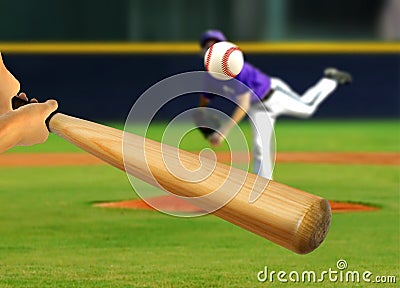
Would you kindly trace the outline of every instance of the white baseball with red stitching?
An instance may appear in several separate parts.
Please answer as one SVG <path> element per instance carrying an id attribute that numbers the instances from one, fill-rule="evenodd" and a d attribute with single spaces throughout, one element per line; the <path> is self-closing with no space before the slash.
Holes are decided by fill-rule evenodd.
<path id="1" fill-rule="evenodd" d="M 207 51 L 204 58 L 204 64 L 207 71 L 215 78 L 221 80 L 228 80 L 233 78 L 237 76 L 241 71 L 243 67 L 244 61 L 243 54 L 239 48 L 234 44 L 230 42 L 224 41 L 222 42 L 218 42 L 212 45 Z"/>

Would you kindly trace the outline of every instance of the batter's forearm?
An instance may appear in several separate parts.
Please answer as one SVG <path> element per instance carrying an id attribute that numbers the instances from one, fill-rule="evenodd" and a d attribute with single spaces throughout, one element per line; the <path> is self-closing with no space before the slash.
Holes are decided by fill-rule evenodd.
<path id="1" fill-rule="evenodd" d="M 14 122 L 12 118 L 9 114 L 4 114 L 0 116 L 0 153 L 2 153 L 7 150 L 15 146 L 16 146 L 19 141 L 19 136 L 14 126 Z"/>

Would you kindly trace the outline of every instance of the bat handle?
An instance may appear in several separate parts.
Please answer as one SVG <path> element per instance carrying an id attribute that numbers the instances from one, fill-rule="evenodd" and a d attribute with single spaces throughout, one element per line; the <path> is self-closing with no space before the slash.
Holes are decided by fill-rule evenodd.
<path id="1" fill-rule="evenodd" d="M 32 103 L 28 101 L 27 101 L 16 96 L 14 96 L 11 101 L 12 102 L 12 106 L 13 110 L 18 109 L 18 108 Z M 51 119 L 54 115 L 58 113 L 58 111 L 56 110 L 49 115 L 45 121 L 45 123 L 49 132 L 51 132 L 50 130 L 49 123 Z"/>

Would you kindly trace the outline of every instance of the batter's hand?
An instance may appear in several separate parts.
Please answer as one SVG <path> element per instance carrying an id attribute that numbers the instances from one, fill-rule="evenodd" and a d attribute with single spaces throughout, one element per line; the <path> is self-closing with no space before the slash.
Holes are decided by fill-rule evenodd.
<path id="1" fill-rule="evenodd" d="M 12 110 L 11 105 L 11 98 L 16 95 L 19 92 L 20 88 L 20 84 L 18 80 L 11 74 L 5 66 L 2 57 L 1 52 L 0 54 L 0 115 Z"/>
<path id="2" fill-rule="evenodd" d="M 45 121 L 51 113 L 57 109 L 59 104 L 54 100 L 49 100 L 43 103 L 35 103 L 21 107 L 4 115 L 10 114 L 10 119 L 13 123 L 13 128 L 14 132 L 10 130 L 10 133 L 16 133 L 16 146 L 28 146 L 36 144 L 43 143 L 47 140 L 49 133 Z"/>

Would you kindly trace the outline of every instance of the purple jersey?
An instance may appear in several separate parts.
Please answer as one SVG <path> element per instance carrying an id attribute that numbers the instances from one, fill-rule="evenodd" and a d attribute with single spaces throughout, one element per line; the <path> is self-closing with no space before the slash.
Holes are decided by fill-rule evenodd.
<path id="1" fill-rule="evenodd" d="M 229 97 L 235 97 L 249 91 L 249 87 L 253 93 L 251 93 L 251 102 L 255 102 L 262 98 L 268 93 L 271 88 L 271 79 L 265 74 L 250 64 L 245 62 L 243 67 L 241 71 L 235 78 L 245 85 L 238 85 L 237 81 L 231 80 L 216 80 L 210 76 L 211 79 L 207 80 L 206 83 L 207 88 L 211 88 L 216 94 L 206 93 L 202 93 L 206 98 L 211 99 L 217 94 L 222 95 Z"/>

